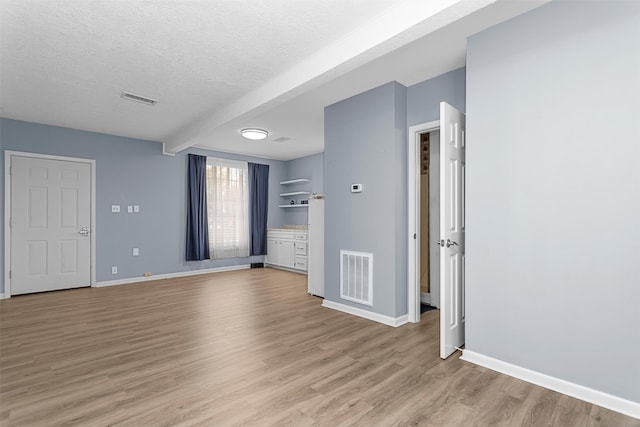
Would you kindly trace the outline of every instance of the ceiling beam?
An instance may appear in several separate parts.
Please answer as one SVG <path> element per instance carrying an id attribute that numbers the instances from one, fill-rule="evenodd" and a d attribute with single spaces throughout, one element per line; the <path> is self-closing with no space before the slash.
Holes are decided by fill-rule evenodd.
<path id="1" fill-rule="evenodd" d="M 218 111 L 210 112 L 187 124 L 164 140 L 166 153 L 176 153 L 197 144 L 200 140 L 204 141 L 211 131 L 224 124 L 242 117 L 262 113 L 326 82 L 333 79 L 441 28 L 496 1 L 494 0 L 410 0 L 401 2 L 365 25 L 355 29 L 345 37 L 322 49 L 265 84 Z"/>

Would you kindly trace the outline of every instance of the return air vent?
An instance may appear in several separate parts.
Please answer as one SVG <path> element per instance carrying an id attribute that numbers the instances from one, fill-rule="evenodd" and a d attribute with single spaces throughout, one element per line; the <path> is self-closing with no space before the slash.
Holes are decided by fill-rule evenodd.
<path id="1" fill-rule="evenodd" d="M 121 98 L 141 103 L 148 105 L 153 106 L 158 103 L 158 101 L 152 99 L 137 95 L 127 92 L 123 92 L 122 91 Z"/>
<path id="2" fill-rule="evenodd" d="M 372 306 L 372 272 L 373 254 L 343 250 L 340 250 L 340 286 L 341 298 L 347 300 L 366 305 Z"/>

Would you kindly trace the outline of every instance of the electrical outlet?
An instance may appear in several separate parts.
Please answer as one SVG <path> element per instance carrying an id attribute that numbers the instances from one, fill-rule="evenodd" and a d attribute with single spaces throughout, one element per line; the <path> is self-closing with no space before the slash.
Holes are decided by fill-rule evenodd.
<path id="1" fill-rule="evenodd" d="M 134 204 L 133 209 L 135 213 L 139 213 L 140 210 L 139 205 L 135 205 Z"/>
<path id="2" fill-rule="evenodd" d="M 128 213 L 132 213 L 133 211 L 133 206 L 129 205 L 128 207 L 127 205 L 127 211 Z"/>
<path id="3" fill-rule="evenodd" d="M 145 272 L 144 275 L 144 277 L 149 277 L 153 274 L 150 272 Z"/>
<path id="4" fill-rule="evenodd" d="M 133 256 L 139 256 L 139 248 L 133 248 Z"/>
<path id="5" fill-rule="evenodd" d="M 117 274 L 118 271 L 117 266 L 112 266 L 111 270 L 111 274 Z"/>

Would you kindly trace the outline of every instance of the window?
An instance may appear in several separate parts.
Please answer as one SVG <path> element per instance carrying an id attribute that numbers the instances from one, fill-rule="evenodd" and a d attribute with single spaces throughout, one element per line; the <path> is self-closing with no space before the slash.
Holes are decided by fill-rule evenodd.
<path id="1" fill-rule="evenodd" d="M 246 162 L 235 161 L 223 159 L 207 157 L 207 204 L 209 241 L 211 257 L 215 259 L 239 257 L 247 257 L 249 253 L 248 187 L 248 167 Z"/>

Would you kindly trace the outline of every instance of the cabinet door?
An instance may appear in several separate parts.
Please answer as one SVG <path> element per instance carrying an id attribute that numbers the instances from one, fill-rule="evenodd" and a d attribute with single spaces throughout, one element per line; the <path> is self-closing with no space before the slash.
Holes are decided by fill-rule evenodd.
<path id="1" fill-rule="evenodd" d="M 293 241 L 280 241 L 278 247 L 278 257 L 279 265 L 290 268 L 293 268 L 295 264 L 295 249 Z"/>
<path id="2" fill-rule="evenodd" d="M 280 245 L 279 245 L 277 240 L 273 239 L 268 239 L 267 242 L 267 248 L 266 263 L 277 265 L 278 263 L 278 250 Z"/>

